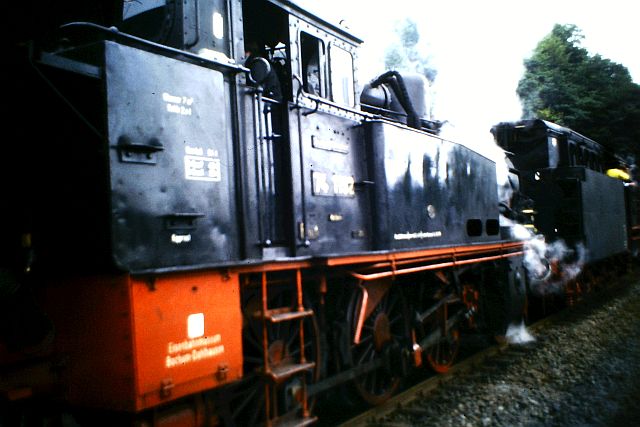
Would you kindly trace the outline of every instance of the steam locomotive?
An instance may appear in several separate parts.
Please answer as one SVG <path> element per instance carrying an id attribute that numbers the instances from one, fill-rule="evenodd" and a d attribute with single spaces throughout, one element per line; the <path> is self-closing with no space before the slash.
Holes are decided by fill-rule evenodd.
<path id="1" fill-rule="evenodd" d="M 638 216 L 640 205 L 639 190 L 629 172 L 629 164 L 591 139 L 572 130 L 544 120 L 521 120 L 523 121 L 497 124 L 492 130 L 496 143 L 509 153 L 514 167 L 518 170 L 520 199 L 524 196 L 530 203 L 528 211 L 534 218 L 530 223 L 531 227 L 549 242 L 563 242 L 555 254 L 545 254 L 547 266 L 540 275 L 544 280 L 531 279 L 537 284 L 529 287 L 544 293 L 546 287 L 561 284 L 561 290 L 571 301 L 582 293 L 587 291 L 603 279 L 600 272 L 624 267 L 628 255 L 637 256 L 640 239 L 640 224 Z M 562 271 L 562 265 L 569 266 Z"/>
<path id="2" fill-rule="evenodd" d="M 522 243 L 500 224 L 500 205 L 513 212 L 511 200 L 499 200 L 495 163 L 477 152 L 438 136 L 440 123 L 425 118 L 424 83 L 419 76 L 390 72 L 359 89 L 356 64 L 360 40 L 346 29 L 328 22 L 288 0 L 199 1 L 117 0 L 96 5 L 74 2 L 33 11 L 19 4 L 13 40 L 6 116 L 17 133 L 5 144 L 2 159 L 3 235 L 0 264 L 0 425 L 56 423 L 75 425 L 307 425 L 315 422 L 314 405 L 320 398 L 337 389 L 372 405 L 390 398 L 410 370 L 426 365 L 442 373 L 454 362 L 463 327 L 497 337 L 522 316 L 526 285 Z M 512 169 L 509 186 L 517 190 L 518 174 Z"/>

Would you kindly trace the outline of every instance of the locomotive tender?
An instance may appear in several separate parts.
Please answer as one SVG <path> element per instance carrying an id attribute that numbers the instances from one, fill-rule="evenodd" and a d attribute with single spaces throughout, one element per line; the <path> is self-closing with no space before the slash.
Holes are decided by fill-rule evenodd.
<path id="1" fill-rule="evenodd" d="M 611 261 L 621 255 L 632 254 L 637 255 L 640 239 L 639 202 L 638 188 L 629 175 L 624 161 L 606 150 L 602 145 L 572 130 L 547 121 L 537 119 L 501 123 L 494 126 L 492 130 L 496 143 L 511 154 L 511 159 L 519 175 L 520 192 L 533 201 L 534 227 L 548 242 L 561 241 L 567 245 L 568 262 L 588 266 L 576 280 L 567 281 L 565 292 L 572 293 L 581 292 L 593 284 L 596 271 L 611 268 Z"/>
<path id="2" fill-rule="evenodd" d="M 82 425 L 240 425 L 314 422 L 313 406 L 327 391 L 345 388 L 355 397 L 376 404 L 391 396 L 409 370 L 424 364 L 445 372 L 456 355 L 463 325 L 501 336 L 510 322 L 521 317 L 525 285 L 521 242 L 509 239 L 500 227 L 495 163 L 468 148 L 437 136 L 438 123 L 424 119 L 418 77 L 389 72 L 360 90 L 355 71 L 359 38 L 285 0 L 138 0 L 124 0 L 90 7 L 78 2 L 41 18 L 61 25 L 54 33 L 44 32 L 34 43 L 16 43 L 10 121 L 20 132 L 3 154 L 3 220 L 7 228 L 0 258 L 0 370 L 1 424 L 72 419 Z"/>

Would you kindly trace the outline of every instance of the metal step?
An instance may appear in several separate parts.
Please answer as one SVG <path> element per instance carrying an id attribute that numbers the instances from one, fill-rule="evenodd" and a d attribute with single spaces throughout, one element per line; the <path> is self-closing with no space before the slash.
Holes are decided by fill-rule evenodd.
<path id="1" fill-rule="evenodd" d="M 315 366 L 315 362 L 306 362 L 308 363 L 294 364 L 290 364 L 284 363 L 278 366 L 271 368 L 269 372 L 264 373 L 273 381 L 276 382 L 280 382 L 285 380 L 289 378 L 294 375 L 313 369 Z"/>
<path id="2" fill-rule="evenodd" d="M 278 418 L 272 420 L 271 425 L 273 427 L 302 427 L 309 426 L 316 423 L 318 420 L 318 418 L 314 416 L 308 416 L 306 417 L 293 418 L 289 417 L 283 418 L 282 419 Z"/>
<path id="3" fill-rule="evenodd" d="M 277 323 L 299 319 L 312 316 L 314 313 L 314 311 L 310 309 L 299 311 L 298 310 L 294 311 L 288 307 L 281 308 L 276 308 L 267 310 L 263 316 L 262 311 L 257 311 L 252 315 L 256 318 L 263 318 L 273 323 Z"/>

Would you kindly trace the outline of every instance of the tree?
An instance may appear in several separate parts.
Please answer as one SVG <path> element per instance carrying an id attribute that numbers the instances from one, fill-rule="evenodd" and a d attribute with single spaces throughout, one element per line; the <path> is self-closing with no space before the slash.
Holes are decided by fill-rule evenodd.
<path id="1" fill-rule="evenodd" d="M 385 54 L 385 67 L 391 70 L 416 72 L 425 76 L 429 82 L 429 84 L 433 84 L 437 74 L 437 70 L 432 66 L 430 57 L 422 54 L 418 45 L 420 38 L 417 24 L 412 20 L 408 18 L 399 24 L 396 30 L 399 40 L 391 45 L 387 50 Z"/>
<path id="2" fill-rule="evenodd" d="M 599 55 L 591 55 L 580 45 L 583 38 L 581 31 L 575 25 L 562 25 L 556 24 L 550 34 L 539 42 L 531 57 L 524 61 L 525 72 L 517 87 L 517 93 L 521 100 L 523 108 L 523 119 L 538 118 L 551 121 L 570 128 L 601 143 L 608 148 L 624 156 L 640 160 L 640 87 L 633 82 L 627 68 Z"/>

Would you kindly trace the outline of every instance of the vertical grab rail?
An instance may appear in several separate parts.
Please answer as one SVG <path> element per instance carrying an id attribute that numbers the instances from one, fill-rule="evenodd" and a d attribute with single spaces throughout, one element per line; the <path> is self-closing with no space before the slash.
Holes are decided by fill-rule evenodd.
<path id="1" fill-rule="evenodd" d="M 273 242 L 276 235 L 275 212 L 276 207 L 275 168 L 274 142 L 282 136 L 275 134 L 273 127 L 273 116 L 272 112 L 276 101 L 263 97 L 261 91 L 257 90 L 254 96 L 253 109 L 255 139 L 254 143 L 256 179 L 256 195 L 259 212 L 258 221 L 260 245 L 270 246 Z"/>
<path id="2" fill-rule="evenodd" d="M 263 219 L 261 214 L 264 210 L 262 193 L 261 188 L 262 188 L 261 169 L 261 142 L 263 138 L 262 118 L 260 113 L 262 101 L 262 97 L 261 90 L 257 89 L 254 93 L 253 100 L 253 113 L 254 135 L 255 135 L 254 142 L 254 165 L 256 173 L 256 194 L 258 210 L 258 217 L 257 221 L 259 241 L 261 245 L 265 241 Z"/>
<path id="3" fill-rule="evenodd" d="M 266 228 L 268 227 L 267 244 L 273 243 L 274 239 L 277 235 L 275 221 L 276 203 L 275 182 L 275 165 L 274 144 L 280 136 L 275 133 L 273 124 L 274 118 L 273 112 L 275 101 L 263 98 L 264 105 L 263 114 L 265 133 L 263 137 L 265 152 L 266 168 L 264 175 L 266 179 L 265 186 L 265 198 L 266 210 L 265 214 Z"/>

